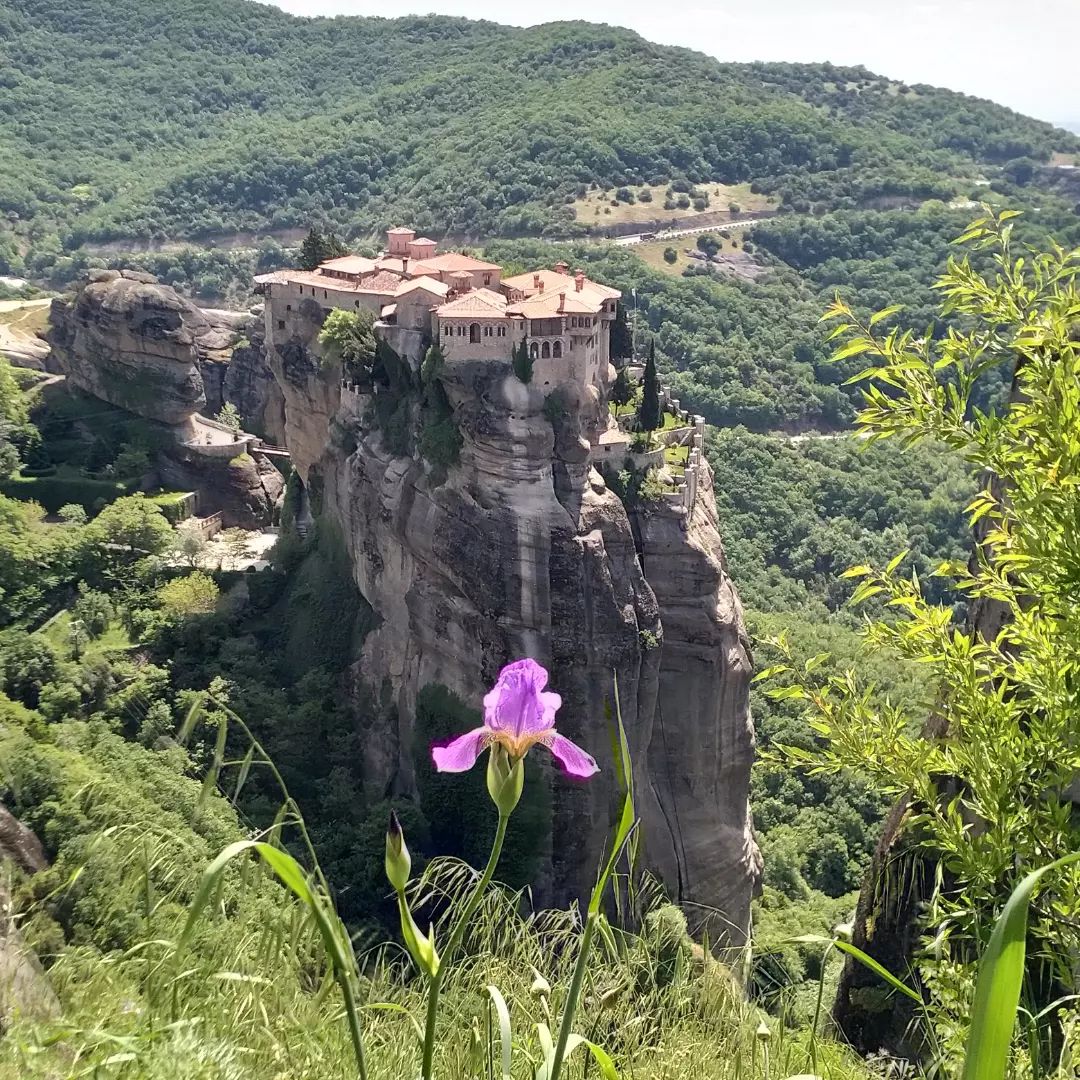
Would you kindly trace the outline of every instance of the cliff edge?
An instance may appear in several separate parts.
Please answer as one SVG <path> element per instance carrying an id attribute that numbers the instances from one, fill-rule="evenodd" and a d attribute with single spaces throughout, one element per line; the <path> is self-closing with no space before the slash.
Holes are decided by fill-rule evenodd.
<path id="1" fill-rule="evenodd" d="M 744 942 L 761 867 L 746 804 L 754 740 L 747 699 L 751 664 L 741 608 L 725 565 L 707 463 L 692 508 L 664 499 L 627 507 L 598 472 L 593 452 L 609 424 L 606 392 L 612 373 L 606 362 L 595 382 L 523 383 L 505 359 L 443 362 L 436 376 L 460 437 L 460 453 L 449 467 L 434 466 L 423 457 L 424 401 L 433 391 L 415 360 L 385 349 L 376 378 L 352 383 L 317 340 L 329 308 L 284 292 L 266 303 L 266 353 L 285 400 L 285 442 L 317 509 L 338 523 L 349 550 L 355 581 L 378 618 L 355 665 L 359 679 L 397 704 L 391 730 L 367 733 L 365 769 L 369 797 L 416 793 L 414 716 L 418 692 L 439 683 L 475 704 L 505 662 L 528 654 L 547 666 L 563 702 L 559 728 L 596 756 L 603 772 L 587 785 L 551 782 L 553 811 L 536 899 L 557 905 L 588 894 L 620 798 L 611 741 L 614 676 L 635 768 L 635 792 L 645 840 L 644 859 L 699 924 L 709 915 L 712 941 Z"/>

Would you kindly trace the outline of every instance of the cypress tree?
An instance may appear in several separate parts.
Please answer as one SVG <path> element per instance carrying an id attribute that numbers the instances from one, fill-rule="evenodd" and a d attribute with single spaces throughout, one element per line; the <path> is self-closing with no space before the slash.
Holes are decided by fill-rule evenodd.
<path id="1" fill-rule="evenodd" d="M 643 394 L 641 403 L 638 410 L 638 425 L 641 431 L 655 431 L 661 424 L 661 415 L 659 389 L 655 358 L 655 342 L 650 342 L 649 354 L 645 368 L 643 382 Z"/>
<path id="2" fill-rule="evenodd" d="M 610 398 L 617 408 L 628 404 L 632 395 L 632 390 L 626 368 L 622 367 L 617 370 L 616 378 L 611 389 Z"/>
<path id="3" fill-rule="evenodd" d="M 321 263 L 331 259 L 340 257 L 350 254 L 345 244 L 332 232 L 323 239 Z"/>
<path id="4" fill-rule="evenodd" d="M 315 270 L 325 260 L 326 238 L 313 226 L 301 244 L 300 260 L 301 268 L 305 270 Z"/>
<path id="5" fill-rule="evenodd" d="M 533 362 L 528 351 L 527 341 L 524 337 L 513 352 L 512 365 L 515 374 L 521 382 L 527 384 L 531 381 Z"/>
<path id="6" fill-rule="evenodd" d="M 615 359 L 626 359 L 632 355 L 632 336 L 628 324 L 625 306 L 620 301 L 616 308 L 616 315 L 611 327 L 610 340 L 610 348 L 611 356 Z"/>

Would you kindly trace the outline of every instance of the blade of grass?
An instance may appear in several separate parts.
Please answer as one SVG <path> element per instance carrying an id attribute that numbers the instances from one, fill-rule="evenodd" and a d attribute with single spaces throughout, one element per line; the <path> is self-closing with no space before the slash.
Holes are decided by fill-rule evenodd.
<path id="1" fill-rule="evenodd" d="M 499 989 L 490 983 L 486 989 L 493 1003 L 498 1017 L 500 1033 L 502 1080 L 511 1080 L 512 1046 L 512 1038 L 510 1014 L 505 1000 Z"/>
<path id="2" fill-rule="evenodd" d="M 1029 906 L 1036 887 L 1044 875 L 1080 860 L 1080 852 L 1076 852 L 1041 867 L 1024 878 L 1014 889 L 997 921 L 986 949 L 980 960 L 962 1080 L 1004 1080 L 1009 1060 L 1011 1043 L 1023 981 L 1026 952 L 1026 940 Z"/>

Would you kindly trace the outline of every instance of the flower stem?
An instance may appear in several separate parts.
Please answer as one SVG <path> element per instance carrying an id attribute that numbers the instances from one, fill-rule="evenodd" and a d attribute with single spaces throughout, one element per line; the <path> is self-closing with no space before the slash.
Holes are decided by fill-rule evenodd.
<path id="1" fill-rule="evenodd" d="M 346 971 L 338 971 L 335 975 L 344 1001 L 353 1049 L 358 1071 L 359 1080 L 367 1080 L 367 1072 L 362 1038 L 359 1021 L 358 1009 L 349 976 Z"/>
<path id="2" fill-rule="evenodd" d="M 442 978 L 464 935 L 466 929 L 493 877 L 505 839 L 509 815 L 500 813 L 495 836 L 487 864 L 455 925 L 436 972 L 429 980 L 428 999 L 422 1062 L 421 1080 L 432 1080 L 436 1025 Z"/>
<path id="3" fill-rule="evenodd" d="M 592 943 L 595 927 L 599 916 L 597 912 L 589 911 L 582 936 L 578 957 L 565 1003 L 557 1041 L 554 1050 L 548 1080 L 558 1080 L 577 1009 Z"/>

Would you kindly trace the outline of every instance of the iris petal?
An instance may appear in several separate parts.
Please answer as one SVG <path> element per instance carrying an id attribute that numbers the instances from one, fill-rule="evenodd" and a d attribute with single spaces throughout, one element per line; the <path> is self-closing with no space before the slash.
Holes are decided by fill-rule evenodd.
<path id="1" fill-rule="evenodd" d="M 506 731 L 517 737 L 545 730 L 553 725 L 553 713 L 547 715 L 550 703 L 542 692 L 548 681 L 548 671 L 534 660 L 526 658 L 505 666 L 500 672 L 496 685 L 484 698 L 485 724 L 494 731 Z M 553 695 L 555 700 L 561 702 L 557 695 Z"/>
<path id="2" fill-rule="evenodd" d="M 443 772 L 465 772 L 473 766 L 490 738 L 490 732 L 486 726 L 468 732 L 441 746 L 433 746 L 432 757 L 437 770 Z"/>
<path id="3" fill-rule="evenodd" d="M 552 754 L 568 774 L 578 778 L 585 779 L 598 772 L 599 768 L 594 758 L 570 740 L 563 736 L 556 733 L 551 738 L 549 745 Z"/>

